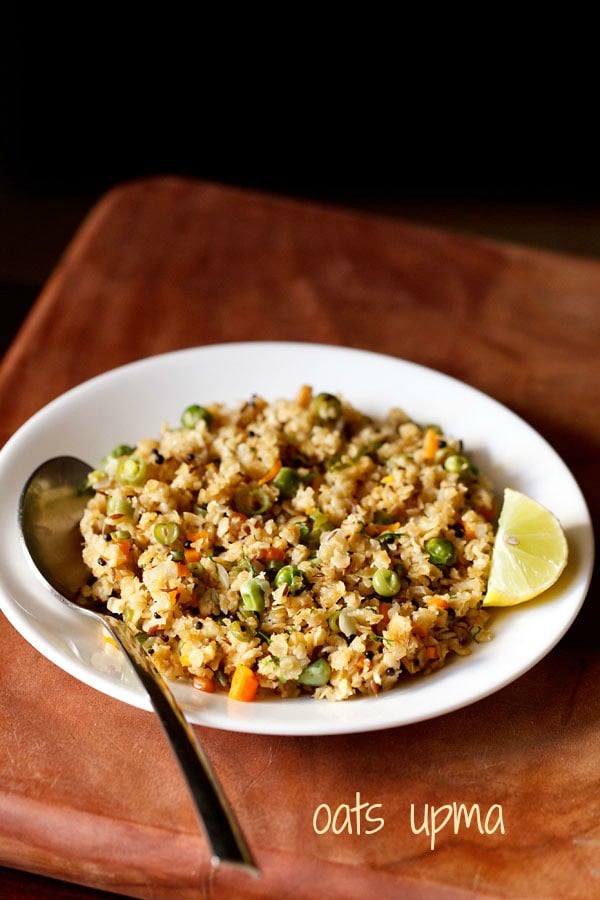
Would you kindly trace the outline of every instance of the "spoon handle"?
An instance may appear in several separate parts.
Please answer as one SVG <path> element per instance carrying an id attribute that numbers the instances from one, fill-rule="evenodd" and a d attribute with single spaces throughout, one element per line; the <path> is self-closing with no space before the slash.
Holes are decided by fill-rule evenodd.
<path id="1" fill-rule="evenodd" d="M 217 865 L 222 861 L 245 867 L 255 875 L 259 874 L 254 859 L 208 759 L 197 741 L 193 730 L 185 718 L 165 680 L 155 667 L 150 657 L 123 622 L 108 615 L 101 615 L 104 624 L 126 654 L 148 695 L 179 764 L 185 778 L 210 847 L 212 864 Z"/>

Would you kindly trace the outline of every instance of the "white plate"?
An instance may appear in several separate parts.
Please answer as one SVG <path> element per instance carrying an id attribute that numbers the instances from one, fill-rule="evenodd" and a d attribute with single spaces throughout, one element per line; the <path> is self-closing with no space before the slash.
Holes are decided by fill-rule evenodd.
<path id="1" fill-rule="evenodd" d="M 447 376 L 412 363 L 372 353 L 319 345 L 258 342 L 209 346 L 152 357 L 106 373 L 67 392 L 32 417 L 0 451 L 0 604 L 7 618 L 38 651 L 78 679 L 111 696 L 141 708 L 151 708 L 127 661 L 116 671 L 106 666 L 101 626 L 56 601 L 34 575 L 21 544 L 17 524 L 19 491 L 29 475 L 44 459 L 61 454 L 76 455 L 95 466 L 112 446 L 157 434 L 162 423 L 176 424 L 184 407 L 193 402 L 237 402 L 256 392 L 271 400 L 295 395 L 301 383 L 310 383 L 318 391 L 340 392 L 357 408 L 374 415 L 382 415 L 392 406 L 401 406 L 416 422 L 437 422 L 451 435 L 463 439 L 470 454 L 491 477 L 500 493 L 506 485 L 525 492 L 553 510 L 564 526 L 570 546 L 570 561 L 558 584 L 542 597 L 523 606 L 493 613 L 493 641 L 476 646 L 471 656 L 456 659 L 434 675 L 406 679 L 403 685 L 383 695 L 337 703 L 303 698 L 295 700 L 262 700 L 249 704 L 228 700 L 225 695 L 204 695 L 184 684 L 175 687 L 190 722 L 229 730 L 284 735 L 308 735 L 359 732 L 407 724 L 448 713 L 487 696 L 519 677 L 547 654 L 569 628 L 583 603 L 591 576 L 594 550 L 591 522 L 583 496 L 567 467 L 545 440 L 511 411 L 478 391 Z"/>

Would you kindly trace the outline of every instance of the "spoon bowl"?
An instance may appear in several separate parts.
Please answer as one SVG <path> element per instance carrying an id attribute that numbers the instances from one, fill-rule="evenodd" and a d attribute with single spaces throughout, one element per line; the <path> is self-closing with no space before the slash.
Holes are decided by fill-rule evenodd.
<path id="1" fill-rule="evenodd" d="M 38 575 L 56 598 L 84 615 L 92 616 L 106 629 L 126 656 L 147 693 L 181 769 L 209 845 L 213 867 L 225 862 L 243 867 L 256 876 L 258 871 L 250 850 L 214 772 L 166 681 L 157 669 L 149 655 L 120 617 L 111 613 L 106 607 L 92 608 L 75 602 L 81 588 L 91 574 L 82 559 L 82 541 L 79 525 L 85 506 L 90 496 L 86 483 L 91 467 L 75 457 L 61 456 L 47 460 L 32 473 L 21 492 L 19 507 L 19 524 L 24 547 Z"/>

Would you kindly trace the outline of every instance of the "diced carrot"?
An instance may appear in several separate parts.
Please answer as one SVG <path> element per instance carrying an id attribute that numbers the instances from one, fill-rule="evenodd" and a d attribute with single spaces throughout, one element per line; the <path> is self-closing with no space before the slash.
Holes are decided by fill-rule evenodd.
<path id="1" fill-rule="evenodd" d="M 432 606 L 436 607 L 440 609 L 448 609 L 450 605 L 446 598 L 435 595 L 428 597 L 428 606 Z"/>
<path id="2" fill-rule="evenodd" d="M 183 563 L 176 563 L 176 569 L 177 577 L 181 578 L 185 578 L 190 575 L 190 571 L 187 565 Z"/>
<path id="3" fill-rule="evenodd" d="M 297 405 L 303 408 L 307 408 L 312 400 L 312 390 L 311 386 L 307 385 L 302 385 L 297 395 L 296 400 Z"/>
<path id="4" fill-rule="evenodd" d="M 285 549 L 277 547 L 270 547 L 262 551 L 260 556 L 261 560 L 266 562 L 274 560 L 280 561 L 285 559 L 286 552 Z"/>
<path id="5" fill-rule="evenodd" d="M 389 623 L 390 613 L 392 605 L 390 602 L 380 601 L 379 604 L 379 613 L 384 617 L 374 626 L 374 630 L 377 634 L 381 634 L 387 627 Z"/>
<path id="6" fill-rule="evenodd" d="M 192 548 L 188 548 L 184 550 L 184 557 L 187 564 L 200 561 L 201 556 L 201 552 Z"/>
<path id="7" fill-rule="evenodd" d="M 130 540 L 122 540 L 115 542 L 120 552 L 121 560 L 120 558 L 119 562 L 126 562 L 129 560 L 132 544 Z"/>
<path id="8" fill-rule="evenodd" d="M 475 531 L 469 523 L 461 519 L 465 532 L 465 537 L 469 540 L 473 539 L 478 536 Z"/>
<path id="9" fill-rule="evenodd" d="M 247 665 L 239 664 L 234 671 L 228 696 L 232 699 L 247 702 L 254 700 L 259 686 L 259 682 L 257 677 L 253 671 Z"/>
<path id="10" fill-rule="evenodd" d="M 209 532 L 204 530 L 198 530 L 198 531 L 190 533 L 186 535 L 186 539 L 193 542 L 209 537 Z"/>
<path id="11" fill-rule="evenodd" d="M 368 534 L 372 536 L 376 536 L 388 532 L 396 533 L 401 526 L 399 522 L 390 524 L 370 523 L 365 529 Z"/>
<path id="12" fill-rule="evenodd" d="M 211 693 L 215 692 L 215 683 L 213 679 L 208 677 L 200 676 L 194 676 L 192 683 L 194 688 L 201 691 Z"/>
<path id="13" fill-rule="evenodd" d="M 257 484 L 262 485 L 267 483 L 271 481 L 275 478 L 282 467 L 281 459 L 277 458 L 269 470 L 258 480 Z"/>
<path id="14" fill-rule="evenodd" d="M 423 460 L 426 462 L 433 462 L 435 455 L 439 448 L 439 433 L 434 428 L 428 427 L 425 432 L 423 444 Z"/>
<path id="15" fill-rule="evenodd" d="M 490 507 L 483 507 L 479 510 L 483 516 L 488 522 L 492 522 L 496 515 L 496 510 L 494 504 Z"/>
<path id="16" fill-rule="evenodd" d="M 435 646 L 427 646 L 426 649 L 426 655 L 427 659 L 431 660 L 435 660 L 440 658 L 438 648 Z"/>

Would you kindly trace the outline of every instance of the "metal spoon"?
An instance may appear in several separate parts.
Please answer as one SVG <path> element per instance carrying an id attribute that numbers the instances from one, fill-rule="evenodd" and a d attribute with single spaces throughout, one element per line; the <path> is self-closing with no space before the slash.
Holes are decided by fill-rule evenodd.
<path id="1" fill-rule="evenodd" d="M 215 866 L 222 862 L 233 863 L 249 870 L 255 875 L 259 874 L 251 853 L 211 766 L 166 682 L 154 665 L 150 656 L 122 620 L 104 608 L 100 613 L 74 603 L 78 591 L 90 574 L 82 560 L 79 524 L 89 494 L 81 489 L 92 467 L 73 457 L 64 456 L 50 459 L 36 469 L 25 484 L 20 497 L 19 518 L 23 542 L 36 568 L 55 596 L 71 607 L 101 622 L 127 656 L 148 695 L 184 775 L 211 850 L 211 863 Z"/>

